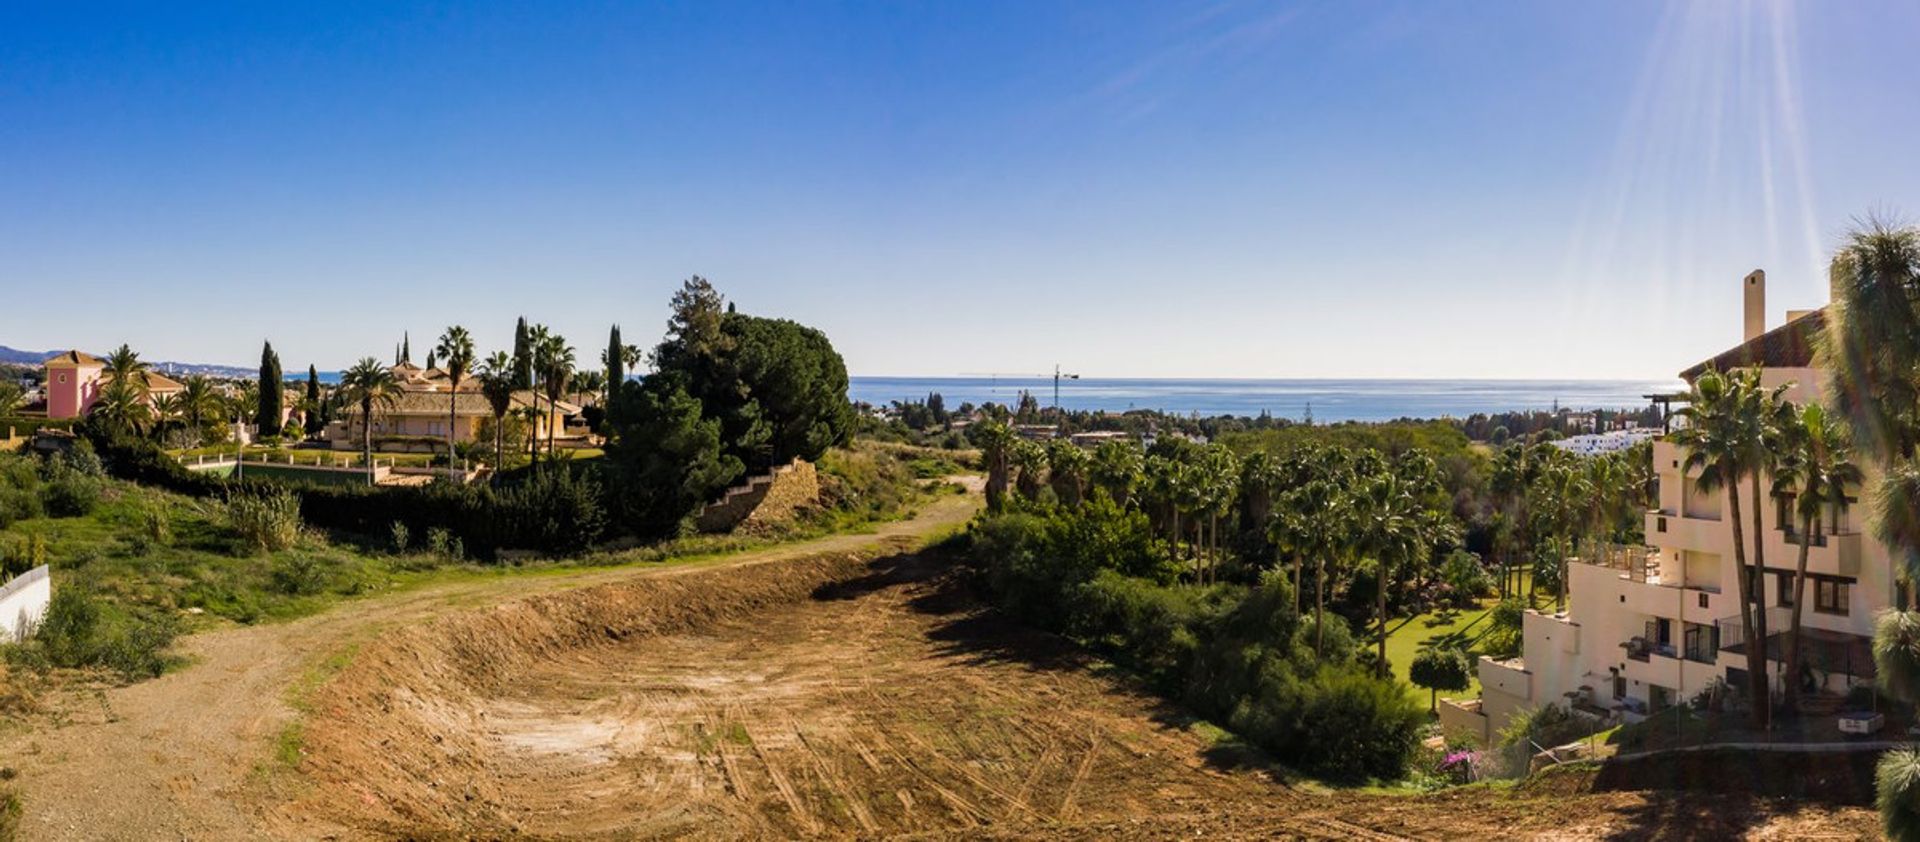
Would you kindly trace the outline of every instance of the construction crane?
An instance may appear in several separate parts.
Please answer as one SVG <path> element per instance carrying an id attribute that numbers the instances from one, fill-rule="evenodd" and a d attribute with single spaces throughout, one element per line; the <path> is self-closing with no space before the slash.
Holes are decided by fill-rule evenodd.
<path id="1" fill-rule="evenodd" d="M 992 378 L 994 382 L 990 384 L 990 388 L 997 388 L 997 379 L 1001 377 L 1043 379 L 1051 376 L 1053 383 L 1053 409 L 1060 409 L 1060 384 L 1063 379 L 1070 380 L 1076 380 L 1081 379 L 1081 375 L 1076 373 L 1064 373 L 1057 363 L 1051 375 L 1045 374 L 994 372 L 981 372 L 961 373 L 960 376 L 981 377 L 987 377 Z"/>

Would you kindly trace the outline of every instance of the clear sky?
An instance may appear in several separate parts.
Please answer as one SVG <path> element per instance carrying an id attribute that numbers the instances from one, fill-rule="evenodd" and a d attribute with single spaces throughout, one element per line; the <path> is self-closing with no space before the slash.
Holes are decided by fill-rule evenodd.
<path id="1" fill-rule="evenodd" d="M 708 276 L 745 311 L 791 317 L 828 331 L 855 374 L 1079 371 L 1090 376 L 1663 378 L 1739 338 L 1739 277 L 1756 266 L 1770 271 L 1770 314 L 1824 302 L 1823 258 L 1854 216 L 1875 209 L 1919 211 L 1920 6 L 1910 3 L 1230 3 L 1100 2 L 276 3 L 108 5 L 54 0 L 0 4 L 0 343 L 35 350 L 132 344 L 148 358 L 250 364 L 270 337 L 290 369 L 387 356 L 404 329 L 420 352 L 447 323 L 467 324 L 487 349 L 505 346 L 518 314 L 553 325 L 594 361 L 614 320 L 634 343 L 657 341 L 670 292 L 689 274 Z"/>

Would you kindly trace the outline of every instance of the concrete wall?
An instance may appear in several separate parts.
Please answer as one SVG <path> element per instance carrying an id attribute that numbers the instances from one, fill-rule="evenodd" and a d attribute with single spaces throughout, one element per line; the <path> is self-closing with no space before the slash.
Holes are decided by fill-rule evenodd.
<path id="1" fill-rule="evenodd" d="M 772 472 L 750 478 L 745 482 L 728 490 L 722 498 L 703 509 L 696 521 L 697 528 L 704 532 L 722 532 L 744 527 L 766 526 L 790 521 L 803 509 L 819 500 L 820 488 L 816 469 L 813 464 L 796 459 L 793 463 L 775 468 Z"/>
<path id="2" fill-rule="evenodd" d="M 51 583 L 49 567 L 40 566 L 0 586 L 0 641 L 19 642 L 36 626 L 44 614 L 51 597 Z"/>
<path id="3" fill-rule="evenodd" d="M 1482 712 L 1483 700 L 1462 700 L 1442 699 L 1437 706 L 1442 735 L 1450 736 L 1467 735 L 1483 746 L 1489 745 L 1494 734 L 1489 727 L 1489 718 Z"/>

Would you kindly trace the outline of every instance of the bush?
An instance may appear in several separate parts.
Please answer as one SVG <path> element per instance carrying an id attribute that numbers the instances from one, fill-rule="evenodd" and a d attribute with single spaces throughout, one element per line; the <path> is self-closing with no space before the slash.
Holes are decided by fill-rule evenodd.
<path id="1" fill-rule="evenodd" d="M 276 489 L 258 493 L 236 493 L 229 498 L 227 507 L 229 524 L 245 548 L 255 552 L 274 552 L 290 548 L 297 540 L 301 524 L 298 498 L 290 492 Z"/>
<path id="2" fill-rule="evenodd" d="M 33 491 L 15 488 L 0 487 L 0 529 L 5 529 L 18 522 L 39 517 L 43 512 L 41 500 Z"/>
<path id="3" fill-rule="evenodd" d="M 100 603 L 83 587 L 69 586 L 55 591 L 42 621 L 27 644 L 10 652 L 15 658 L 45 666 L 68 668 L 108 668 L 129 679 L 158 676 L 170 661 L 165 652 L 178 632 L 170 621 L 129 618 L 115 622 L 110 620 Z"/>
<path id="4" fill-rule="evenodd" d="M 294 553 L 278 560 L 270 570 L 269 576 L 272 589 L 277 592 L 291 596 L 304 596 L 318 593 L 325 590 L 329 577 L 331 562 L 323 557 L 306 553 Z"/>
<path id="5" fill-rule="evenodd" d="M 1304 691 L 1300 711 L 1301 729 L 1297 761 L 1305 771 L 1337 781 L 1357 782 L 1365 778 L 1394 779 L 1403 774 L 1416 746 L 1425 715 L 1396 682 L 1383 681 L 1352 668 L 1323 668 Z"/>
<path id="6" fill-rule="evenodd" d="M 403 554 L 409 551 L 411 543 L 411 536 L 410 531 L 405 522 L 396 520 L 392 522 L 389 528 L 389 538 L 392 551 L 396 554 Z"/>
<path id="7" fill-rule="evenodd" d="M 53 517 L 83 517 L 91 514 L 98 505 L 101 495 L 100 485 L 97 480 L 75 472 L 63 471 L 54 479 L 44 485 L 42 489 L 42 499 L 46 513 Z"/>
<path id="8" fill-rule="evenodd" d="M 1493 576 L 1485 569 L 1479 557 L 1464 550 L 1456 550 L 1444 560 L 1441 571 L 1441 580 L 1450 588 L 1452 600 L 1457 607 L 1469 605 L 1476 599 L 1492 592 L 1496 586 Z"/>

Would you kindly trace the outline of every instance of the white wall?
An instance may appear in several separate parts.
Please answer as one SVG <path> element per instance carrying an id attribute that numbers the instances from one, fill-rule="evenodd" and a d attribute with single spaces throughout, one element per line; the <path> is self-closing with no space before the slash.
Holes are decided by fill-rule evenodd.
<path id="1" fill-rule="evenodd" d="M 17 642 L 30 632 L 44 614 L 51 597 L 51 581 L 48 567 L 42 565 L 0 586 L 0 641 Z"/>

